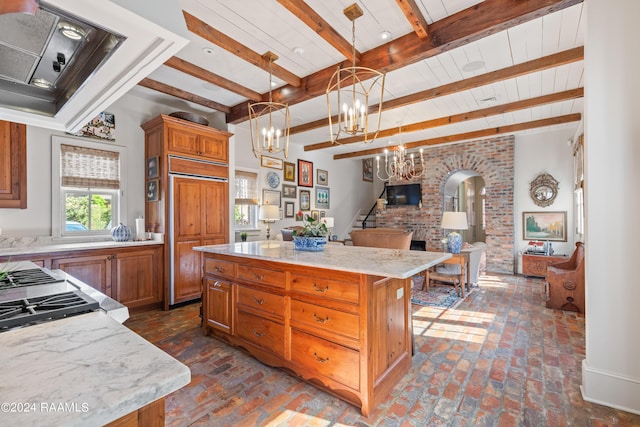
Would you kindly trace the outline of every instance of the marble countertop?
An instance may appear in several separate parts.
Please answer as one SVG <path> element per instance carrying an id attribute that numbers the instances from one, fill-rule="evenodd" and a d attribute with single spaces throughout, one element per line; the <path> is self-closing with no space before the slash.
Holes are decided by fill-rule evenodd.
<path id="1" fill-rule="evenodd" d="M 0 394 L 4 406 L 0 412 L 0 425 L 41 426 L 98 426 L 113 421 L 175 391 L 189 383 L 191 374 L 189 368 L 102 312 L 90 313 L 0 333 L 0 364 L 3 369 Z"/>
<path id="2" fill-rule="evenodd" d="M 293 242 L 275 241 L 255 241 L 195 247 L 193 249 L 198 251 L 274 261 L 305 266 L 331 269 L 387 277 L 404 279 L 412 276 L 451 257 L 451 253 L 401 250 L 327 244 L 322 252 L 313 252 L 294 250 Z"/>
<path id="3" fill-rule="evenodd" d="M 86 250 L 112 248 L 122 248 L 153 245 L 163 244 L 163 241 L 150 240 L 118 242 L 110 240 L 103 241 L 66 243 L 54 243 L 40 244 L 33 242 L 29 244 L 25 244 L 19 243 L 13 246 L 7 247 L 0 246 L 0 256 L 9 256 L 29 254 L 36 254 L 52 252 L 58 252 L 74 250 Z"/>

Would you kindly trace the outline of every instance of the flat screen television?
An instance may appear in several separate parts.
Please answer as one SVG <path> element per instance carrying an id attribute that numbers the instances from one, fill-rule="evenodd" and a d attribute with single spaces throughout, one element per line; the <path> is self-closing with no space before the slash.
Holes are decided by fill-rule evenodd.
<path id="1" fill-rule="evenodd" d="M 412 183 L 414 184 L 392 185 L 387 186 L 387 204 L 391 206 L 410 205 L 418 206 L 420 203 L 422 195 L 421 190 L 421 183 Z"/>

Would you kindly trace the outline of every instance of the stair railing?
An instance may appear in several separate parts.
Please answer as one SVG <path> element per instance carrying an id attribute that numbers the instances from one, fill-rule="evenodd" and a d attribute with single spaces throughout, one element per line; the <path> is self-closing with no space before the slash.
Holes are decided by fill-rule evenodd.
<path id="1" fill-rule="evenodd" d="M 371 228 L 376 228 L 376 217 L 375 212 L 377 205 L 377 200 L 376 201 L 370 210 L 367 214 L 362 222 L 362 229 Z M 378 199 L 383 198 L 386 193 L 387 189 L 386 182 L 384 188 L 378 198 Z"/>

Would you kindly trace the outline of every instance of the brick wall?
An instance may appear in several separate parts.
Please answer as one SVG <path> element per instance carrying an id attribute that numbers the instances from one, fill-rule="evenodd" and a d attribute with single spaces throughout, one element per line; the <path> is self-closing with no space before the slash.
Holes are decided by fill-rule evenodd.
<path id="1" fill-rule="evenodd" d="M 377 213 L 376 222 L 378 227 L 392 227 L 414 230 L 414 240 L 425 240 L 427 247 L 436 248 L 442 247 L 441 240 L 444 236 L 440 224 L 444 201 L 444 186 L 449 177 L 455 172 L 464 170 L 477 172 L 484 179 L 486 191 L 485 202 L 487 255 L 487 271 L 509 273 L 514 273 L 514 215 L 513 211 L 514 165 L 514 149 L 515 139 L 512 135 L 488 140 L 475 141 L 458 144 L 434 147 L 425 151 L 426 172 L 419 180 L 422 186 L 422 208 L 414 207 L 390 207 Z"/>

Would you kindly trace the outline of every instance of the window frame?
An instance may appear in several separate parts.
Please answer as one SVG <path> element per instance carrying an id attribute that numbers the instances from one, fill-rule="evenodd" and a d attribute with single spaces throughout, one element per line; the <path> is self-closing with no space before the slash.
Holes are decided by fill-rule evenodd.
<path id="1" fill-rule="evenodd" d="M 115 152 L 119 153 L 120 181 L 120 188 L 116 190 L 100 189 L 95 192 L 113 192 L 117 197 L 113 198 L 112 203 L 115 211 L 111 221 L 114 227 L 124 221 L 127 211 L 127 205 L 125 196 L 127 192 L 127 182 L 126 147 L 112 142 L 106 143 L 100 141 L 52 135 L 52 168 L 51 172 L 52 180 L 51 188 L 52 216 L 52 237 L 65 240 L 78 239 L 86 240 L 93 238 L 97 240 L 103 240 L 111 235 L 109 230 L 97 230 L 77 231 L 70 233 L 66 231 L 65 195 L 72 187 L 63 187 L 61 173 L 61 144 L 69 145 Z"/>
<path id="2" fill-rule="evenodd" d="M 249 206 L 249 209 L 252 210 L 253 216 L 252 214 L 253 222 L 247 225 L 237 224 L 235 221 L 235 195 L 234 193 L 233 204 L 233 224 L 235 231 L 246 231 L 259 230 L 258 217 L 258 206 L 259 202 L 255 205 L 250 205 L 248 204 L 243 206 Z M 235 171 L 246 172 L 256 173 L 256 194 L 257 191 L 260 178 L 260 171 L 258 170 L 246 168 L 236 168 L 234 172 L 234 182 L 235 180 Z M 257 193 L 255 197 L 259 196 Z"/>

